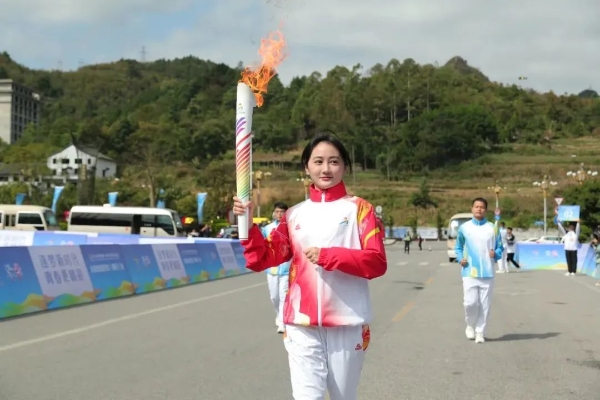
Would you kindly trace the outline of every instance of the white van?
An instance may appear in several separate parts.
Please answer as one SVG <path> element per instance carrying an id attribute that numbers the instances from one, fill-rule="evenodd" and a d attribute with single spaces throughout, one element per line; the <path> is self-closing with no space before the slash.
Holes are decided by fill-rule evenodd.
<path id="1" fill-rule="evenodd" d="M 73 206 L 69 214 L 68 231 L 77 232 L 107 233 L 118 234 L 137 234 L 154 237 L 166 236 L 179 237 L 184 236 L 183 226 L 180 217 L 176 211 L 168 209 L 144 207 L 114 207 L 107 204 L 103 206 Z"/>
<path id="2" fill-rule="evenodd" d="M 42 231 L 59 230 L 58 222 L 54 213 L 50 208 L 40 206 L 28 205 L 8 205 L 4 204 L 0 206 L 0 230 L 37 230 Z"/>

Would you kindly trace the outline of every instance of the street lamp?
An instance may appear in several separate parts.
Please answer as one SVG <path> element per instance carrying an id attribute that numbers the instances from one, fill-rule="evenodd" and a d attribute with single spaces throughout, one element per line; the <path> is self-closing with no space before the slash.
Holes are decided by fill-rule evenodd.
<path id="1" fill-rule="evenodd" d="M 544 236 L 547 232 L 547 192 L 551 186 L 556 186 L 557 182 L 549 180 L 549 178 L 546 174 L 541 182 L 535 181 L 533 185 L 541 188 L 543 193 L 544 211 Z"/>
<path id="2" fill-rule="evenodd" d="M 584 168 L 584 163 L 581 163 L 579 169 L 576 171 L 567 171 L 566 175 L 571 177 L 577 181 L 580 185 L 583 184 L 588 177 L 594 177 L 598 175 L 598 172 L 589 170 L 587 172 Z"/>
<path id="3" fill-rule="evenodd" d="M 257 195 L 257 217 L 260 218 L 261 210 L 260 192 L 261 186 L 261 182 L 265 177 L 273 175 L 269 172 L 257 171 L 253 171 L 252 174 L 253 174 L 256 181 Z"/>
<path id="4" fill-rule="evenodd" d="M 301 175 L 300 178 L 295 179 L 297 180 L 295 181 L 303 183 L 304 189 L 305 200 L 308 200 L 309 196 L 309 189 L 310 185 L 312 182 L 309 177 L 303 177 L 301 173 Z"/>
<path id="5" fill-rule="evenodd" d="M 490 190 L 494 191 L 495 195 L 496 205 L 496 209 L 500 208 L 499 207 L 499 195 L 501 191 L 507 189 L 504 187 L 499 186 L 499 184 L 497 180 L 495 183 L 495 186 L 491 187 L 488 187 L 488 190 Z"/>

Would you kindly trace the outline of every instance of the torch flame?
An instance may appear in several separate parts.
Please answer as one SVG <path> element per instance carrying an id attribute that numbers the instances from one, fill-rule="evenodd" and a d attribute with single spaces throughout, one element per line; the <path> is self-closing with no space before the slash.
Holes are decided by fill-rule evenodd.
<path id="1" fill-rule="evenodd" d="M 284 60 L 287 56 L 286 49 L 287 45 L 282 33 L 279 30 L 268 34 L 267 38 L 261 39 L 261 44 L 259 50 L 262 60 L 260 67 L 255 70 L 247 66 L 241 74 L 242 78 L 239 82 L 245 83 L 252 91 L 255 97 L 257 106 L 260 107 L 264 104 L 263 94 L 267 94 L 268 82 L 277 74 L 276 69 Z"/>

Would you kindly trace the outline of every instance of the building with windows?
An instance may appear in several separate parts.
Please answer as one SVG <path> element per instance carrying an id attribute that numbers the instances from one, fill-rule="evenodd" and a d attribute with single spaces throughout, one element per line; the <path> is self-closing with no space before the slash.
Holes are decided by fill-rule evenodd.
<path id="1" fill-rule="evenodd" d="M 47 167 L 52 171 L 52 175 L 56 177 L 64 177 L 68 180 L 72 181 L 77 180 L 81 173 L 86 170 L 88 174 L 95 170 L 95 178 L 115 178 L 117 171 L 117 163 L 109 157 L 101 153 L 96 149 L 84 146 L 77 146 L 72 144 L 59 152 L 50 156 L 47 160 Z"/>
<path id="2" fill-rule="evenodd" d="M 33 90 L 11 79 L 0 79 L 0 139 L 9 144 L 12 144 L 20 138 L 27 126 L 31 123 L 39 123 L 41 115 L 41 96 Z"/>

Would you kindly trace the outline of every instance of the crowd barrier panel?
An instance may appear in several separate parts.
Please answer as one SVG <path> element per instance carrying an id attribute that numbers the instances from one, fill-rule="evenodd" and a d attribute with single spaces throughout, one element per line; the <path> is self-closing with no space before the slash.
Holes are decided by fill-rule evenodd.
<path id="1" fill-rule="evenodd" d="M 243 249 L 237 240 L 218 239 L 187 242 L 173 241 L 148 244 L 96 244 L 45 246 L 24 246 L 0 247 L 0 319 L 87 303 L 128 296 L 250 273 L 243 257 Z"/>
<path id="2" fill-rule="evenodd" d="M 208 238 L 174 237 L 152 237 L 133 234 L 90 233 L 84 232 L 52 231 L 32 231 L 0 230 L 0 247 L 29 246 L 53 246 L 72 245 L 95 244 L 142 244 L 165 243 L 193 243 L 199 240 L 212 242 L 225 240 L 226 239 Z"/>
<path id="3" fill-rule="evenodd" d="M 566 257 L 563 244 L 537 243 L 518 242 L 515 251 L 515 258 L 520 265 L 525 270 L 567 270 Z M 578 272 L 596 278 L 600 279 L 600 272 L 597 270 L 595 262 L 595 254 L 594 250 L 590 244 L 585 243 L 580 245 L 578 249 L 578 259 L 577 268 Z"/>

